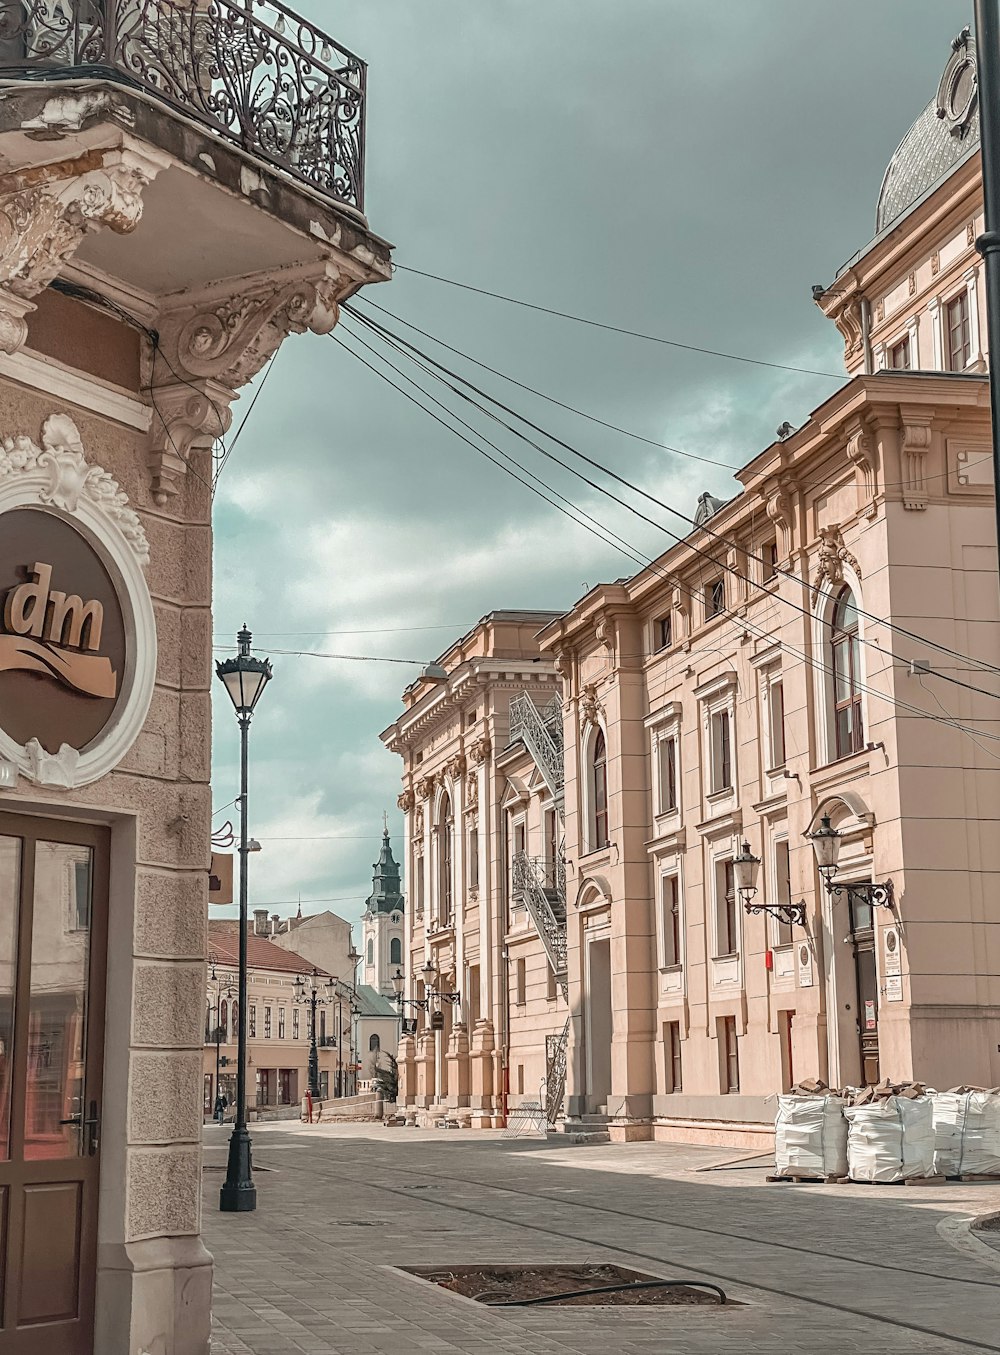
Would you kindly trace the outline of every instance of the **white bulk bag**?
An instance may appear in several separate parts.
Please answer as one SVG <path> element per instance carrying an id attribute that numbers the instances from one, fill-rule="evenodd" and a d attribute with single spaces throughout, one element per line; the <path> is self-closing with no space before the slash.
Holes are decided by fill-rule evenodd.
<path id="1" fill-rule="evenodd" d="M 913 1099 L 892 1096 L 862 1105 L 846 1107 L 844 1113 L 849 1124 L 848 1143 L 849 1176 L 854 1181 L 887 1183 L 934 1175 L 934 1149 L 935 1141 L 932 1100 L 926 1095 Z"/>
<path id="2" fill-rule="evenodd" d="M 1000 1175 L 1000 1094 L 995 1091 L 972 1091 L 963 1093 L 931 1093 L 935 1134 L 935 1171 L 950 1177 L 965 1175 Z"/>
<path id="3" fill-rule="evenodd" d="M 780 1095 L 778 1101 L 775 1129 L 775 1161 L 777 1174 L 798 1173 L 813 1175 L 846 1175 L 848 1166 L 847 1155 L 848 1126 L 844 1116 L 844 1098 L 834 1096 Z"/>

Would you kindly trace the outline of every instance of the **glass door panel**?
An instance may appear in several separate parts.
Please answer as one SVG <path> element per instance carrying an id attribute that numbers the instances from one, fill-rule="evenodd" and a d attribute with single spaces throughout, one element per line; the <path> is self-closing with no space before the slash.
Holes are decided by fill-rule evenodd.
<path id="1" fill-rule="evenodd" d="M 14 837 L 0 837 L 0 1160 L 8 1160 L 10 1153 L 10 1131 L 15 998 L 17 970 L 17 945 L 22 847 L 22 839 Z"/>
<path id="2" fill-rule="evenodd" d="M 24 1130 L 24 1159 L 67 1158 L 87 1154 L 85 1065 L 92 900 L 93 850 L 88 846 L 39 840 L 36 845 L 28 1023 L 27 1077 Z"/>

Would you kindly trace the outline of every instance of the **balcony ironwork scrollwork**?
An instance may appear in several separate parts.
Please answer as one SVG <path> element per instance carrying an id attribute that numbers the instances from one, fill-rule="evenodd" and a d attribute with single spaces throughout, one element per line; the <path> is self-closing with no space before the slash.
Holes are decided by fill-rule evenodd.
<path id="1" fill-rule="evenodd" d="M 366 63 L 277 0 L 0 0 L 0 79 L 21 76 L 36 80 L 65 80 L 77 77 L 110 79 L 143 92 L 200 123 L 237 146 L 335 200 L 363 209 Z"/>

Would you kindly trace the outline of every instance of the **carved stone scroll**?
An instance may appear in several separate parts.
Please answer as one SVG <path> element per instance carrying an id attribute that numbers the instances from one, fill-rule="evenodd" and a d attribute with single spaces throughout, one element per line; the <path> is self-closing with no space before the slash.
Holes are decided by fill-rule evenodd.
<path id="1" fill-rule="evenodd" d="M 906 510 L 919 511 L 926 509 L 928 497 L 926 474 L 926 463 L 932 440 L 930 412 L 923 409 L 903 406 L 901 410 L 901 421 L 900 452 L 903 505 Z"/>

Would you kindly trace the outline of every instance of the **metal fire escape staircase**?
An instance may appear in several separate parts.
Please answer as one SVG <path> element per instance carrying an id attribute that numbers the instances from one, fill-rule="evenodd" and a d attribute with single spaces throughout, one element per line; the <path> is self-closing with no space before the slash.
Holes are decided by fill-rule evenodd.
<path id="1" fill-rule="evenodd" d="M 535 926 L 564 999 L 568 1002 L 566 882 L 564 841 L 561 837 L 555 862 L 519 851 L 513 857 L 513 892 L 515 899 L 524 905 Z M 562 709 L 559 697 L 554 695 L 541 712 L 526 692 L 522 692 L 510 702 L 510 737 L 512 743 L 520 739 L 528 750 L 553 798 L 556 811 L 561 822 L 564 814 L 564 754 Z M 570 1020 L 569 1016 L 560 1035 L 546 1036 L 546 1112 L 548 1123 L 554 1126 L 561 1111 L 566 1079 L 566 1053 Z"/>

